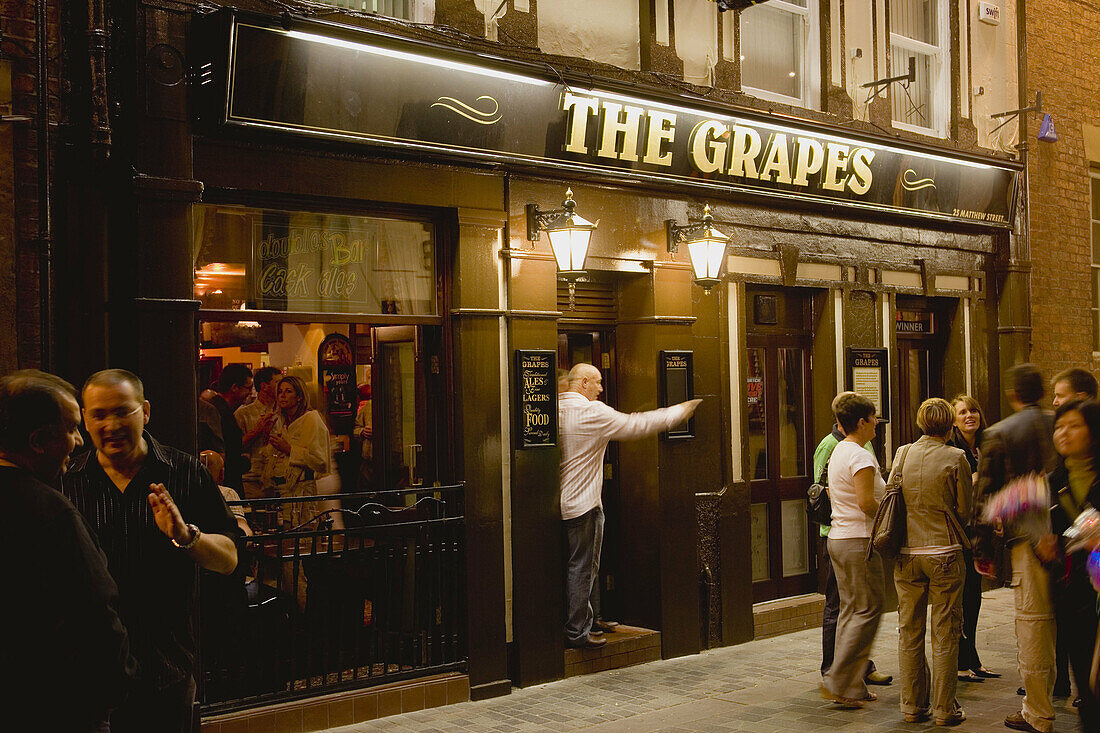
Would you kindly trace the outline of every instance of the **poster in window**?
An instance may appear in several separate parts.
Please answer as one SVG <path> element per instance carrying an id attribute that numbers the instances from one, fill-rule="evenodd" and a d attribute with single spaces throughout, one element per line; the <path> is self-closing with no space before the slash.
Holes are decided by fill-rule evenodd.
<path id="1" fill-rule="evenodd" d="M 889 422 L 889 394 L 888 357 L 886 348 L 861 348 L 847 347 L 847 381 L 848 389 L 866 397 L 875 405 L 876 413 L 880 422 Z"/>

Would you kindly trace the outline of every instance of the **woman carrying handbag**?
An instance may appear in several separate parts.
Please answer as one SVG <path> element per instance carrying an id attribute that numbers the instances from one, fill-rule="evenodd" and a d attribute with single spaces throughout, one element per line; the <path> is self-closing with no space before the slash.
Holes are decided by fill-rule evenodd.
<path id="1" fill-rule="evenodd" d="M 899 448 L 889 486 L 900 488 L 904 506 L 906 536 L 893 566 L 899 605 L 899 659 L 901 690 L 901 710 L 907 722 L 923 722 L 933 716 L 937 725 L 956 725 L 966 718 L 956 699 L 957 664 L 962 615 L 962 596 L 965 573 L 963 554 L 970 542 L 962 528 L 968 524 L 972 509 L 972 484 L 970 466 L 963 451 L 945 444 L 955 421 L 955 411 L 949 402 L 935 397 L 920 404 L 915 421 L 924 434 L 913 444 Z M 932 663 L 930 672 L 925 652 L 925 631 L 931 631 Z"/>

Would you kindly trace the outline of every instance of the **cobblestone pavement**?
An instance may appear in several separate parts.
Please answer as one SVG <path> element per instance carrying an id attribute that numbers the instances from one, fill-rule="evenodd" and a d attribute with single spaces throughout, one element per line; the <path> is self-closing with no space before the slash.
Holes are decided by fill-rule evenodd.
<path id="1" fill-rule="evenodd" d="M 880 699 L 859 711 L 841 711 L 819 698 L 820 632 L 819 628 L 710 651 L 697 655 L 573 678 L 524 689 L 494 699 L 447 706 L 334 729 L 329 733 L 467 731 L 501 732 L 579 730 L 607 733 L 622 731 L 750 731 L 770 733 L 836 730 L 863 732 L 952 730 L 957 731 L 1004 731 L 1003 718 L 1019 709 L 1011 592 L 1003 589 L 985 593 L 978 631 L 979 652 L 986 667 L 1004 673 L 1002 679 L 959 683 L 958 695 L 968 719 L 956 728 L 939 728 L 932 724 L 906 724 L 898 706 L 896 612 L 884 616 L 872 655 L 880 671 L 896 675 L 894 685 L 874 688 Z M 1056 700 L 1056 733 L 1078 731 L 1077 715 L 1067 700 Z"/>

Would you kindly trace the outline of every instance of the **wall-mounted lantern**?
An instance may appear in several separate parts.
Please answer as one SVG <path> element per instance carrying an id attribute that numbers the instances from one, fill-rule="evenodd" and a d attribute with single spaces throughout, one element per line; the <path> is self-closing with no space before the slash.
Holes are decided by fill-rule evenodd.
<path id="1" fill-rule="evenodd" d="M 576 205 L 571 189 L 566 192 L 562 210 L 540 211 L 537 204 L 532 203 L 526 204 L 527 226 L 527 239 L 533 242 L 538 240 L 540 231 L 547 232 L 555 259 L 557 263 L 558 276 L 569 283 L 570 307 L 574 307 L 575 282 L 586 274 L 585 266 L 591 235 L 598 225 L 598 220 L 593 223 L 576 214 L 574 210 Z"/>
<path id="2" fill-rule="evenodd" d="M 687 244 L 695 281 L 708 294 L 721 280 L 721 275 L 727 259 L 726 255 L 729 237 L 713 227 L 713 218 L 706 204 L 701 223 L 684 226 L 677 225 L 675 220 L 666 220 L 667 244 L 669 253 L 676 253 L 681 242 Z"/>

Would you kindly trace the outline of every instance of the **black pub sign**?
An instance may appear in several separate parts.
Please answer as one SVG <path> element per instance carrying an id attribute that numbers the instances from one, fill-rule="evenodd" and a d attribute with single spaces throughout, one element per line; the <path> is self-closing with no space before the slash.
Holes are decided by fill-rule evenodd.
<path id="1" fill-rule="evenodd" d="M 846 351 L 847 361 L 847 388 L 869 399 L 874 404 L 879 421 L 888 423 L 890 404 L 889 393 L 888 350 L 884 348 L 862 348 L 848 347 Z"/>
<path id="2" fill-rule="evenodd" d="M 312 19 L 287 18 L 286 24 L 240 11 L 225 10 L 196 18 L 192 76 L 200 122 L 297 134 L 477 162 L 680 186 L 714 194 L 747 194 L 1006 228 L 1012 224 L 1018 165 L 989 158 L 912 146 L 892 139 L 723 106 L 702 98 L 619 86 L 610 80 L 571 79 L 543 66 L 444 48 L 386 34 Z"/>
<path id="3" fill-rule="evenodd" d="M 515 363 L 517 447 L 521 449 L 553 446 L 557 444 L 557 419 L 558 411 L 556 365 L 556 352 L 549 350 L 515 350 Z"/>
<path id="4" fill-rule="evenodd" d="M 660 384 L 660 405 L 665 408 L 694 398 L 693 375 L 693 352 L 685 350 L 661 350 L 658 359 L 658 369 Z M 694 428 L 694 415 L 692 417 L 663 434 L 667 439 L 682 439 L 695 437 Z"/>

